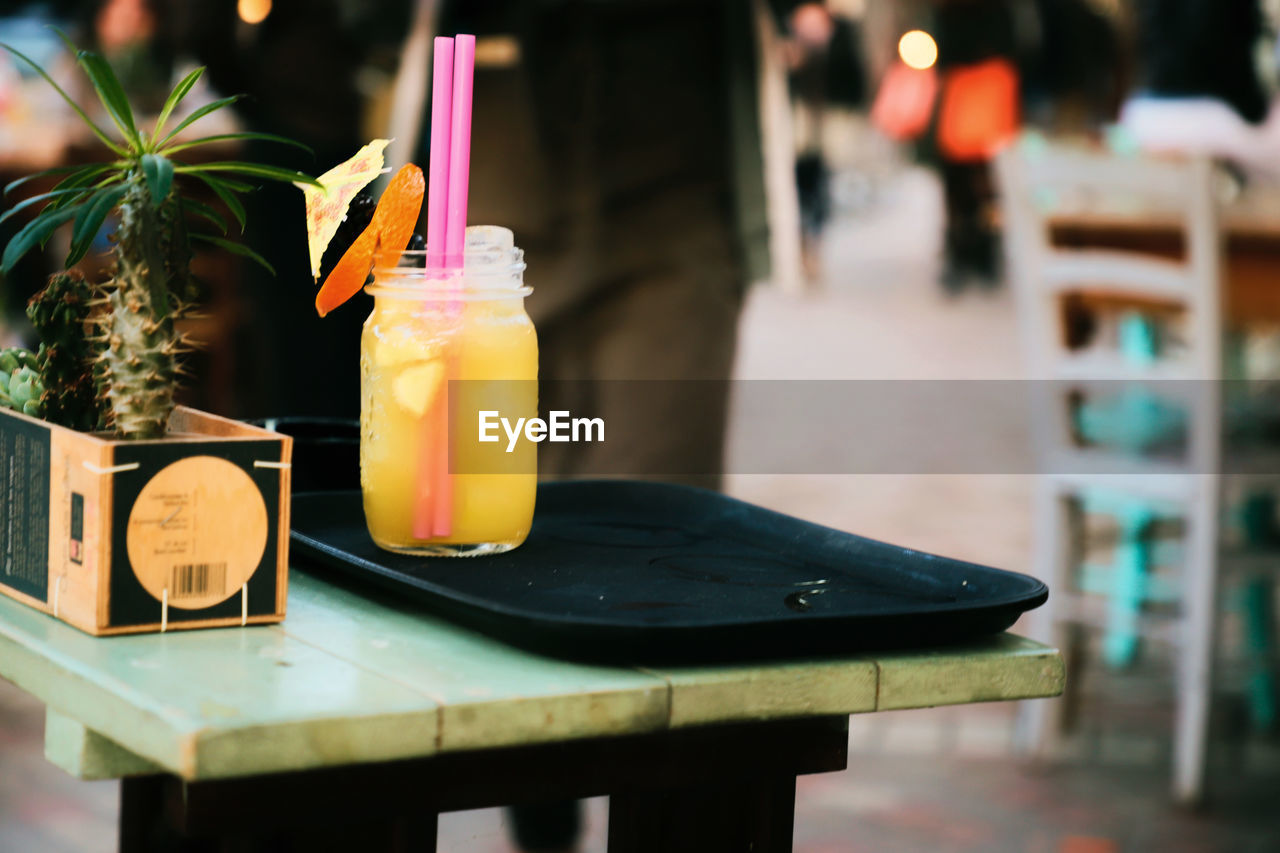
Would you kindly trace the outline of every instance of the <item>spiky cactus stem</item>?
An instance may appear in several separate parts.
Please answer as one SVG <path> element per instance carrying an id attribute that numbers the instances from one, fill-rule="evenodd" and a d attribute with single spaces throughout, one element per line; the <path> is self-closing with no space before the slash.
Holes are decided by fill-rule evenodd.
<path id="1" fill-rule="evenodd" d="M 168 284 L 171 273 L 166 262 L 165 232 L 160 228 L 160 212 L 140 171 L 130 177 L 128 188 L 120 203 L 121 219 L 115 251 L 118 266 L 108 294 L 109 313 L 104 327 L 106 347 L 102 355 L 101 383 L 115 430 L 125 439 L 149 439 L 163 437 L 174 403 L 174 390 L 178 372 L 177 359 L 182 348 L 180 335 L 175 328 Z"/>
<path id="2" fill-rule="evenodd" d="M 48 421 L 77 430 L 88 431 L 97 428 L 101 423 L 93 365 L 102 347 L 88 333 L 88 327 L 101 302 L 97 288 L 76 271 L 67 271 L 51 276 L 45 288 L 33 296 L 28 303 L 26 312 L 42 341 L 39 354 L 39 372 L 44 390 L 41 398 L 42 416 Z"/>

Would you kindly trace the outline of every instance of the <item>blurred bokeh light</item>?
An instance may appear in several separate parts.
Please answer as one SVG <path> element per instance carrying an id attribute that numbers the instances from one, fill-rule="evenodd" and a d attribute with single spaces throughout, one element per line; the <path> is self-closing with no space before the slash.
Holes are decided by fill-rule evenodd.
<path id="1" fill-rule="evenodd" d="M 905 64 L 912 68 L 920 70 L 928 69 L 934 65 L 937 59 L 938 51 L 935 41 L 929 34 L 921 30 L 913 30 L 904 34 L 899 41 L 898 46 L 899 56 Z"/>
<path id="2" fill-rule="evenodd" d="M 272 10 L 272 0 L 238 0 L 237 7 L 237 13 L 241 20 L 249 24 L 258 24 L 265 20 Z"/>

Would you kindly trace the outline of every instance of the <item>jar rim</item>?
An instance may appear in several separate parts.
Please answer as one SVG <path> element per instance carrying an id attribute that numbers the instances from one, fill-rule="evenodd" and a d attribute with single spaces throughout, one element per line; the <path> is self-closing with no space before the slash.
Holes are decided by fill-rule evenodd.
<path id="1" fill-rule="evenodd" d="M 495 298 L 527 295 L 532 289 L 523 284 L 524 251 L 515 245 L 513 231 L 501 226 L 478 225 L 466 227 L 461 257 L 441 257 L 426 246 L 420 249 L 406 249 L 396 256 L 394 265 L 375 267 L 373 280 L 367 289 L 373 294 L 399 291 L 402 295 L 429 294 L 434 298 L 467 298 L 464 294 L 473 294 L 472 298 Z"/>
<path id="2" fill-rule="evenodd" d="M 494 252 L 492 247 L 483 247 L 490 251 L 467 251 L 467 266 L 448 268 L 426 268 L 426 250 L 405 250 L 394 267 L 374 267 L 372 281 L 365 286 L 365 291 L 375 296 L 382 295 L 455 300 L 508 298 L 528 295 L 534 288 L 524 284 L 522 274 L 526 267 L 521 249 Z"/>
<path id="3" fill-rule="evenodd" d="M 439 277 L 448 277 L 464 271 L 469 277 L 480 275 L 486 276 L 521 273 L 526 269 L 523 250 L 517 247 L 507 248 L 486 245 L 482 246 L 469 246 L 464 250 L 464 264 L 429 269 L 427 265 L 429 254 L 427 249 L 407 249 L 401 252 L 393 266 L 375 266 L 373 272 L 390 275 L 413 275 Z"/>

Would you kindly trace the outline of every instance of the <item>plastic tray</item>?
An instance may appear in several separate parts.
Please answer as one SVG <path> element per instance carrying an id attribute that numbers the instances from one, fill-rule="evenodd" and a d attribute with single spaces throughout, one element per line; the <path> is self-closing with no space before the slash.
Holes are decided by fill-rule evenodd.
<path id="1" fill-rule="evenodd" d="M 591 481 L 542 484 L 533 529 L 524 545 L 503 555 L 472 558 L 415 558 L 381 550 L 368 538 L 359 492 L 301 493 L 293 501 L 294 556 L 385 588 L 440 615 L 520 647 L 557 656 L 615 662 L 691 663 L 800 656 L 958 642 L 1007 629 L 1023 611 L 1042 605 L 1049 593 L 1042 582 L 1027 576 L 910 550 L 833 530 L 700 489 L 654 483 Z"/>

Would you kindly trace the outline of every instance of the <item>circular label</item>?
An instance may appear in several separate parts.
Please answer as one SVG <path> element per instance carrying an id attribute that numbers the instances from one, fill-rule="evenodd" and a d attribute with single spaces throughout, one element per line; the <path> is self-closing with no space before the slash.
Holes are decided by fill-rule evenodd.
<path id="1" fill-rule="evenodd" d="M 268 521 L 266 505 L 258 487 L 239 466 L 212 456 L 196 456 L 167 465 L 144 486 L 130 512 L 127 533 L 127 550 L 132 569 L 140 584 L 159 601 L 167 590 L 170 607 L 195 610 L 218 604 L 240 590 L 259 565 L 267 543 Z"/>

